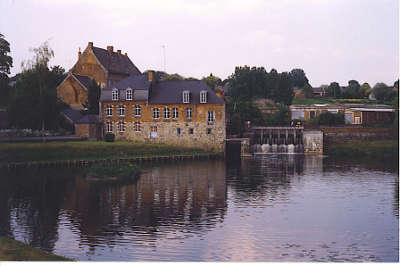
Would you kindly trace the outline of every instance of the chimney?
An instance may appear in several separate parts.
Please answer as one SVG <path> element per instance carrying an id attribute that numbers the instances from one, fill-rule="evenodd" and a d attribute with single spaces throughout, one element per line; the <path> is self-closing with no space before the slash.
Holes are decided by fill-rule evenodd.
<path id="1" fill-rule="evenodd" d="M 127 52 L 125 52 L 125 56 L 128 56 Z"/>
<path id="2" fill-rule="evenodd" d="M 117 52 L 120 56 L 121 54 L 121 50 L 117 50 Z"/>
<path id="3" fill-rule="evenodd" d="M 88 42 L 88 46 L 91 50 L 93 47 L 93 42 Z"/>
<path id="4" fill-rule="evenodd" d="M 78 56 L 78 60 L 79 60 L 81 55 L 81 50 L 79 46 Z"/>
<path id="5" fill-rule="evenodd" d="M 107 49 L 109 53 L 112 53 L 113 51 L 113 46 L 107 46 Z"/>
<path id="6" fill-rule="evenodd" d="M 153 70 L 149 70 L 148 73 L 148 80 L 149 82 L 153 82 L 154 76 L 154 71 Z"/>

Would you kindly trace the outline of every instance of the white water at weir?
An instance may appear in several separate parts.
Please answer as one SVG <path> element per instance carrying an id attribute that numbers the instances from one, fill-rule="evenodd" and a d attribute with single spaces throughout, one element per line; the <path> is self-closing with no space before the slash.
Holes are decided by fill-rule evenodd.
<path id="1" fill-rule="evenodd" d="M 252 153 L 289 153 L 287 154 L 303 153 L 304 149 L 302 144 L 295 144 L 297 145 L 291 144 L 271 144 L 273 145 L 267 144 L 255 144 L 251 146 L 251 149 Z"/>

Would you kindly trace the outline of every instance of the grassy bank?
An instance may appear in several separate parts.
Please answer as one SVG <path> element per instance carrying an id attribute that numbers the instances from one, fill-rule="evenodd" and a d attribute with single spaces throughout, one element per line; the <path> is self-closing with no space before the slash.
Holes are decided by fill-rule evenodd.
<path id="1" fill-rule="evenodd" d="M 50 253 L 30 246 L 18 241 L 8 238 L 0 237 L 0 261 L 73 261 L 67 258 Z"/>
<path id="2" fill-rule="evenodd" d="M 186 148 L 160 144 L 155 144 L 128 142 L 114 142 L 80 141 L 78 142 L 59 142 L 37 143 L 4 143 L 0 144 L 0 163 L 21 162 L 57 161 L 70 160 L 110 159 L 121 158 L 131 158 L 147 156 L 187 155 L 192 154 L 205 154 L 206 152 L 197 148 Z"/>
<path id="3" fill-rule="evenodd" d="M 398 140 L 381 140 L 379 141 L 364 141 L 348 143 L 340 144 L 334 144 L 326 146 L 325 149 L 324 154 L 334 157 L 338 159 L 346 160 L 350 161 L 353 159 L 361 159 L 372 160 L 380 162 L 389 162 L 398 163 Z"/>

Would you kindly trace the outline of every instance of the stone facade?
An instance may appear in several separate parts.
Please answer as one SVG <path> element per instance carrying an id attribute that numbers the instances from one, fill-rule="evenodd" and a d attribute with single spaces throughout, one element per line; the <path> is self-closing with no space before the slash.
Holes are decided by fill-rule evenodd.
<path id="1" fill-rule="evenodd" d="M 113 123 L 112 130 L 118 140 L 137 141 L 153 143 L 161 143 L 189 147 L 194 147 L 221 152 L 224 152 L 226 135 L 225 128 L 225 104 L 170 104 L 166 105 L 156 104 L 147 104 L 146 102 L 126 101 L 124 102 L 101 102 L 101 114 L 104 125 L 105 133 L 107 133 L 107 122 Z M 213 111 L 215 115 L 215 122 L 208 122 L 207 117 L 208 111 Z M 141 107 L 141 116 L 134 116 L 134 109 L 137 104 Z M 192 119 L 186 119 L 186 108 L 192 108 Z M 118 110 L 121 105 L 125 107 L 125 116 L 118 116 Z M 153 118 L 153 109 L 158 107 L 160 118 Z M 169 108 L 170 112 L 170 118 L 164 118 L 164 108 Z M 173 107 L 178 109 L 178 118 L 172 118 Z M 112 116 L 107 116 L 106 111 L 107 106 L 112 106 Z M 123 133 L 118 126 L 118 122 L 124 122 L 125 128 Z M 135 122 L 140 124 L 140 131 L 135 131 Z"/>
<path id="2" fill-rule="evenodd" d="M 68 75 L 67 77 L 60 85 L 57 89 L 57 94 L 59 98 L 63 100 L 64 103 L 69 104 L 83 104 L 87 101 L 88 93 L 87 88 L 86 88 L 75 79 L 72 75 Z"/>

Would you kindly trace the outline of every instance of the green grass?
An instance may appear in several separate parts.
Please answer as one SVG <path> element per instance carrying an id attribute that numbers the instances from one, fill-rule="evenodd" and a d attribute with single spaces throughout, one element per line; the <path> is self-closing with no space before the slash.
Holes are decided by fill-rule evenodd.
<path id="1" fill-rule="evenodd" d="M 88 177 L 94 179 L 107 181 L 108 180 L 116 178 L 118 182 L 125 183 L 129 183 L 137 181 L 140 176 L 141 171 L 139 167 L 130 163 L 123 163 L 119 164 L 113 163 L 108 163 L 103 165 L 99 164 L 94 165 L 88 168 L 86 175 Z"/>
<path id="2" fill-rule="evenodd" d="M 0 261 L 73 261 L 67 258 L 50 253 L 30 246 L 18 241 L 4 237 L 0 237 Z"/>
<path id="3" fill-rule="evenodd" d="M 82 141 L 77 142 L 59 142 L 37 143 L 4 143 L 0 144 L 0 163 L 21 162 L 34 162 L 53 161 L 76 160 L 108 159 L 125 158 L 146 157 L 155 156 L 178 155 L 201 154 L 207 154 L 204 150 L 196 148 L 187 148 L 161 144 L 156 144 L 129 142 L 120 142 Z"/>
<path id="4" fill-rule="evenodd" d="M 350 161 L 353 159 L 362 159 L 373 160 L 377 162 L 392 162 L 398 164 L 398 140 L 380 140 L 378 141 L 362 141 L 349 143 L 339 144 L 334 144 L 326 146 L 324 153 L 327 155 L 333 156 L 336 158 Z"/>

